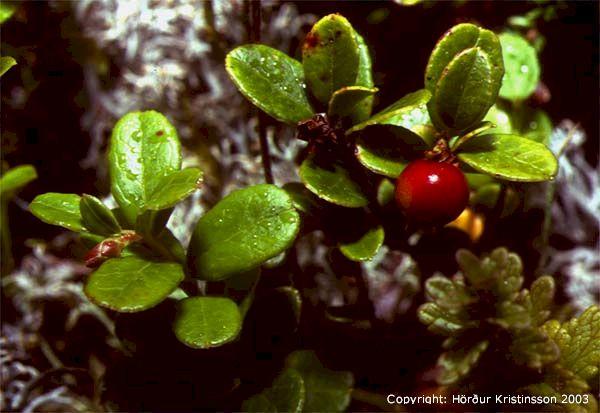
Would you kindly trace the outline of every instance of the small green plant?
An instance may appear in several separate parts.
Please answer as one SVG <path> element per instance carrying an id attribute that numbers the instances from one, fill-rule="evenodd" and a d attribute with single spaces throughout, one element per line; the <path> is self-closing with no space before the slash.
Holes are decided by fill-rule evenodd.
<path id="1" fill-rule="evenodd" d="M 110 141 L 109 162 L 112 193 L 119 207 L 111 210 L 98 199 L 90 195 L 47 193 L 36 197 L 30 205 L 31 212 L 43 221 L 77 232 L 93 246 L 85 259 L 88 266 L 98 267 L 87 279 L 85 291 L 91 300 L 102 306 L 118 312 L 140 312 L 155 306 L 170 296 L 179 300 L 179 311 L 173 326 L 175 335 L 186 345 L 196 348 L 207 348 L 221 345 L 236 338 L 240 332 L 243 315 L 238 304 L 229 297 L 198 295 L 197 279 L 209 282 L 243 277 L 250 272 L 256 282 L 261 264 L 284 251 L 293 241 L 299 229 L 299 216 L 286 192 L 272 185 L 257 185 L 231 193 L 217 204 L 198 221 L 187 251 L 165 226 L 174 206 L 197 189 L 203 177 L 198 168 L 181 168 L 180 143 L 175 129 L 164 116 L 154 111 L 129 113 L 116 124 Z"/>
<path id="2" fill-rule="evenodd" d="M 558 397 L 555 408 L 576 411 L 596 411 L 597 403 L 588 384 L 597 374 L 600 361 L 600 308 L 592 306 L 579 317 L 565 323 L 550 319 L 555 288 L 553 277 L 543 276 L 536 279 L 529 290 L 523 288 L 522 264 L 518 256 L 500 247 L 481 259 L 466 250 L 458 251 L 457 258 L 461 271 L 451 278 L 438 275 L 426 280 L 426 294 L 431 302 L 422 305 L 418 312 L 419 318 L 431 332 L 447 337 L 443 344 L 444 351 L 438 360 L 439 373 L 437 379 L 441 385 L 448 385 L 457 390 L 468 388 L 473 392 L 499 393 L 506 390 L 528 394 Z M 491 382 L 482 377 L 498 378 L 510 374 L 512 389 L 498 389 L 498 381 Z M 574 396 L 563 401 L 562 394 Z"/>
<path id="3" fill-rule="evenodd" d="M 436 229 L 456 219 L 470 205 L 505 214 L 512 214 L 510 182 L 550 182 L 557 173 L 557 159 L 547 147 L 550 124 L 546 114 L 524 104 L 535 92 L 541 76 L 537 52 L 517 31 L 497 34 L 473 24 L 459 24 L 445 33 L 434 47 L 424 72 L 424 86 L 372 115 L 378 91 L 373 80 L 370 52 L 363 38 L 344 17 L 337 14 L 322 17 L 303 40 L 300 61 L 266 45 L 249 43 L 227 53 L 225 66 L 236 87 L 253 104 L 276 120 L 296 127 L 298 139 L 308 142 L 297 162 L 300 182 L 256 185 L 232 192 L 207 211 L 194 226 L 189 246 L 183 246 L 166 226 L 175 206 L 200 188 L 204 174 L 196 167 L 182 168 L 181 145 L 174 126 L 161 114 L 153 111 L 128 113 L 113 128 L 108 154 L 111 192 L 118 207 L 112 209 L 94 195 L 47 193 L 34 198 L 29 210 L 42 221 L 78 232 L 90 250 L 83 260 L 92 270 L 84 289 L 88 297 L 99 305 L 122 314 L 149 310 L 167 299 L 177 303 L 171 329 L 179 341 L 194 349 L 210 349 L 239 339 L 262 272 L 275 267 L 288 282 L 273 289 L 292 304 L 295 321 L 299 323 L 302 298 L 294 283 L 302 273 L 293 247 L 297 236 L 320 229 L 344 270 L 360 268 L 358 262 L 370 261 L 386 242 L 392 250 L 406 243 L 414 229 Z M 522 373 L 513 390 L 537 394 L 561 394 L 565 392 L 587 396 L 588 407 L 597 405 L 587 382 L 596 375 L 599 360 L 598 311 L 595 307 L 567 323 L 550 320 L 555 282 L 550 276 L 539 277 L 526 291 L 519 257 L 502 248 L 481 259 L 462 249 L 457 255 L 461 273 L 452 278 L 435 275 L 426 282 L 427 303 L 420 307 L 419 318 L 432 332 L 447 336 L 439 363 L 438 383 L 445 386 L 470 386 L 470 380 L 489 366 L 503 366 L 510 361 L 509 374 Z M 247 411 L 342 411 L 349 406 L 354 384 L 352 373 L 328 370 L 310 350 L 292 352 L 270 386 L 246 399 L 241 408 Z M 355 321 L 326 314 L 335 322 Z"/>
<path id="4" fill-rule="evenodd" d="M 498 122 L 485 119 L 498 111 L 495 105 L 499 96 L 515 99 L 524 97 L 515 92 L 529 93 L 539 78 L 539 70 L 532 70 L 526 78 L 515 73 L 513 54 L 503 52 L 501 41 L 493 32 L 471 24 L 459 24 L 444 34 L 432 52 L 424 76 L 424 89 L 410 93 L 376 114 L 370 115 L 377 90 L 373 83 L 369 50 L 363 39 L 343 16 L 335 14 L 324 17 L 315 24 L 302 45 L 302 63 L 265 45 L 245 45 L 232 50 L 226 58 L 227 70 L 240 91 L 254 104 L 277 120 L 298 126 L 298 138 L 308 141 L 307 151 L 299 167 L 299 174 L 305 188 L 315 196 L 329 203 L 348 208 L 363 208 L 365 221 L 374 223 L 352 239 L 340 241 L 341 251 L 351 260 L 368 260 L 375 254 L 383 241 L 385 224 L 377 210 L 382 201 L 391 199 L 382 195 L 390 185 L 386 178 L 397 178 L 410 163 L 423 158 L 456 166 L 465 174 L 473 190 L 496 181 L 536 182 L 551 180 L 557 174 L 557 160 L 544 144 L 514 129 L 502 130 Z M 427 215 L 427 204 L 422 215 L 412 207 L 419 203 L 404 197 L 399 204 L 408 221 L 422 225 L 442 225 L 456 218 L 467 204 L 461 200 L 452 211 L 444 211 L 425 222 L 414 217 Z M 474 202 L 484 203 L 491 198 L 498 200 L 499 184 L 489 191 L 489 187 Z M 429 185 L 424 181 L 412 183 L 417 189 Z M 440 195 L 447 192 L 441 186 L 436 190 Z M 505 63 L 509 69 L 505 77 Z"/>

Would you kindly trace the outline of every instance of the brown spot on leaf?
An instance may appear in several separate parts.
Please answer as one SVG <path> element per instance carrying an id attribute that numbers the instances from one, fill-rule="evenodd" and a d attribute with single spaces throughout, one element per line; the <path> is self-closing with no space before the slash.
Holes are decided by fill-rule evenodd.
<path id="1" fill-rule="evenodd" d="M 307 51 L 310 50 L 314 49 L 319 43 L 320 39 L 318 34 L 313 32 L 309 32 L 305 39 L 303 46 L 303 49 Z"/>
<path id="2" fill-rule="evenodd" d="M 164 133 L 164 131 L 160 130 L 156 132 L 156 136 L 162 136 Z"/>

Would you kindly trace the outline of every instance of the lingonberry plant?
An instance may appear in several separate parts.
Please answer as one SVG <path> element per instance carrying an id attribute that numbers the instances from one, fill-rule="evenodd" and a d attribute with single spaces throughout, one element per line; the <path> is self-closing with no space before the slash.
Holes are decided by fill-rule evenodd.
<path id="1" fill-rule="evenodd" d="M 475 209 L 502 216 L 514 212 L 515 183 L 551 181 L 557 173 L 557 159 L 547 147 L 549 120 L 543 112 L 523 104 L 534 93 L 541 77 L 536 51 L 516 31 L 497 34 L 471 23 L 459 24 L 446 32 L 435 46 L 424 71 L 424 88 L 410 93 L 372 115 L 377 95 L 368 45 L 345 18 L 336 14 L 319 19 L 302 43 L 301 62 L 262 43 L 239 46 L 227 54 L 225 66 L 233 82 L 247 99 L 274 119 L 296 127 L 297 138 L 307 143 L 298 160 L 299 182 L 257 185 L 232 192 L 207 211 L 194 226 L 189 246 L 182 245 L 166 226 L 175 206 L 201 187 L 203 173 L 196 167 L 183 168 L 180 144 L 176 130 L 162 114 L 153 111 L 128 113 L 114 126 L 108 153 L 111 190 L 116 208 L 89 194 L 46 193 L 34 199 L 29 210 L 41 220 L 79 233 L 90 249 L 84 259 L 91 272 L 85 286 L 85 294 L 96 304 L 119 313 L 154 312 L 163 302 L 174 303 L 177 309 L 171 325 L 174 336 L 186 346 L 204 351 L 240 340 L 249 311 L 261 303 L 255 293 L 262 274 L 279 267 L 289 281 L 272 289 L 290 304 L 297 323 L 303 300 L 292 279 L 302 273 L 294 244 L 297 236 L 323 230 L 328 250 L 348 267 L 372 260 L 381 249 L 409 245 L 408 238 L 417 231 L 435 236 L 449 222 L 459 226 L 461 213 Z M 436 274 L 425 283 L 428 302 L 420 307 L 418 317 L 432 332 L 447 336 L 437 367 L 441 393 L 478 383 L 487 392 L 486 381 L 472 378 L 510 358 L 510 374 L 522 373 L 513 390 L 546 395 L 567 392 L 587 397 L 587 407 L 596 405 L 587 382 L 598 372 L 592 366 L 600 362 L 598 309 L 594 307 L 566 324 L 551 319 L 554 282 L 550 276 L 539 277 L 526 291 L 520 257 L 501 248 L 480 259 L 463 249 L 457 254 L 460 272 L 451 278 Z M 273 383 L 260 391 L 244 391 L 243 411 L 342 411 L 349 406 L 351 395 L 381 408 L 380 400 L 355 388 L 352 373 L 326 369 L 311 351 L 292 351 Z M 351 324 L 352 320 L 326 313 L 327 319 Z"/>
<path id="2" fill-rule="evenodd" d="M 362 209 L 363 220 L 372 224 L 345 240 L 340 239 L 341 250 L 349 259 L 359 261 L 371 259 L 383 243 L 385 231 L 398 233 L 398 224 L 387 225 L 379 212 L 391 186 L 387 178 L 397 178 L 396 198 L 407 225 L 424 227 L 444 225 L 455 219 L 467 207 L 467 178 L 474 190 L 497 179 L 507 182 L 537 182 L 550 180 L 557 174 L 557 160 L 547 147 L 527 134 L 522 136 L 512 129 L 507 130 L 484 118 L 500 113 L 495 106 L 499 93 L 509 98 L 523 98 L 514 91 L 528 89 L 539 74 L 532 73 L 525 79 L 514 72 L 516 62 L 503 57 L 501 40 L 492 32 L 472 24 L 459 24 L 444 34 L 432 52 L 425 71 L 424 89 L 410 93 L 374 115 L 370 113 L 378 89 L 374 87 L 368 47 L 346 19 L 339 15 L 328 15 L 316 23 L 302 44 L 302 63 L 265 45 L 247 45 L 239 47 L 228 54 L 226 61 L 228 72 L 239 89 L 250 101 L 277 120 L 297 125 L 299 138 L 308 141 L 307 151 L 299 167 L 299 175 L 306 189 L 315 196 L 329 203 L 348 208 Z M 505 59 L 510 66 L 508 81 L 503 83 Z M 499 194 L 495 185 L 490 195 L 484 191 L 483 201 Z M 514 55 L 513 46 L 507 46 L 508 56 Z"/>
<path id="3" fill-rule="evenodd" d="M 297 138 L 309 142 L 298 170 L 304 189 L 298 184 L 285 185 L 300 210 L 327 233 L 328 227 L 318 218 L 328 203 L 360 211 L 352 216 L 356 225 L 346 233 L 338 227 L 329 232 L 342 254 L 352 261 L 369 261 L 386 241 L 392 245 L 406 227 L 427 228 L 442 226 L 458 217 L 468 205 L 470 188 L 472 207 L 487 207 L 502 216 L 514 210 L 514 191 L 508 193 L 511 182 L 538 182 L 552 180 L 558 171 L 557 159 L 547 147 L 550 126 L 544 113 L 522 105 L 538 85 L 540 73 L 535 50 L 515 32 L 499 35 L 472 24 L 460 24 L 447 31 L 435 46 L 425 70 L 424 89 L 410 93 L 372 116 L 371 112 L 377 90 L 372 80 L 370 55 L 364 40 L 343 16 L 330 14 L 316 23 L 302 44 L 302 63 L 265 45 L 252 44 L 238 47 L 227 55 L 226 65 L 233 82 L 250 101 L 275 119 L 297 126 Z M 451 281 L 440 276 L 429 279 L 426 293 L 436 301 L 421 308 L 418 316 L 434 331 L 449 335 L 438 363 L 441 369 L 438 381 L 444 385 L 464 382 L 479 360 L 498 357 L 514 360 L 516 366 L 506 374 L 513 374 L 521 368 L 533 375 L 514 383 L 512 390 L 554 396 L 569 389 L 587 400 L 582 406 L 593 409 L 596 404 L 587 382 L 598 371 L 582 373 L 561 363 L 580 349 L 586 348 L 584 358 L 598 365 L 600 351 L 592 342 L 598 338 L 599 322 L 595 306 L 567 327 L 548 320 L 554 289 L 552 277 L 540 277 L 532 286 L 531 293 L 520 288 L 523 282 L 519 257 L 500 248 L 480 262 L 470 252 L 462 251 L 458 258 L 464 274 Z M 294 373 L 286 369 L 270 389 L 248 401 L 246 409 L 267 410 L 267 401 L 281 386 L 298 387 Z M 580 340 L 558 339 L 555 331 L 565 328 L 582 332 Z M 394 194 L 404 220 L 388 218 Z M 298 400 L 287 399 L 284 410 L 296 409 Z M 396 187 L 386 178 L 397 178 Z"/>
<path id="4" fill-rule="evenodd" d="M 109 160 L 112 193 L 119 207 L 110 210 L 102 201 L 91 195 L 48 193 L 36 197 L 30 205 L 31 212 L 43 221 L 81 233 L 82 237 L 93 245 L 85 259 L 87 265 L 96 269 L 88 279 L 84 292 L 97 304 L 119 312 L 139 312 L 155 306 L 170 296 L 179 300 L 179 311 L 173 326 L 174 333 L 186 345 L 197 348 L 207 348 L 221 345 L 236 338 L 241 328 L 244 310 L 252 296 L 244 297 L 246 303 L 240 307 L 229 297 L 199 295 L 197 280 L 214 281 L 251 276 L 252 282 L 256 281 L 260 265 L 283 251 L 293 242 L 299 227 L 299 216 L 286 192 L 272 185 L 259 185 L 233 192 L 218 203 L 198 221 L 186 254 L 182 245 L 165 226 L 175 205 L 197 189 L 202 179 L 201 170 L 192 167 L 181 169 L 182 160 L 179 140 L 175 129 L 164 116 L 155 111 L 129 113 L 115 125 L 110 143 Z"/>

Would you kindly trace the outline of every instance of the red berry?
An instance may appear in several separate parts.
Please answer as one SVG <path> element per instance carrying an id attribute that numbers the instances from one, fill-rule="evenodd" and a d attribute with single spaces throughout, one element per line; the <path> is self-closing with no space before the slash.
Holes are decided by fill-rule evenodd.
<path id="1" fill-rule="evenodd" d="M 459 216 L 467 205 L 469 194 L 468 184 L 464 175 L 457 167 L 449 163 L 421 159 L 411 162 L 403 171 L 397 179 L 396 192 L 396 200 L 408 219 L 422 223 L 428 223 L 440 225 L 450 222 Z"/>

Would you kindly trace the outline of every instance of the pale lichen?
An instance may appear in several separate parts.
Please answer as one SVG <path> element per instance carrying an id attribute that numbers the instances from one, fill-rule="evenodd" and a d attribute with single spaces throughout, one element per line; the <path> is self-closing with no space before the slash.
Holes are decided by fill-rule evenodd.
<path id="1" fill-rule="evenodd" d="M 545 273 L 565 276 L 565 292 L 579 311 L 599 302 L 600 284 L 600 165 L 591 166 L 586 159 L 584 147 L 586 136 L 583 130 L 571 121 L 565 119 L 552 133 L 549 145 L 551 149 L 559 158 L 559 172 L 554 182 L 544 185 L 531 187 L 527 199 L 529 207 L 546 208 L 547 192 L 554 186 L 555 193 L 551 206 L 551 224 L 548 229 L 549 244 L 541 246 L 543 256 L 547 257 L 542 269 Z M 557 236 L 564 241 L 558 246 L 552 240 Z"/>

